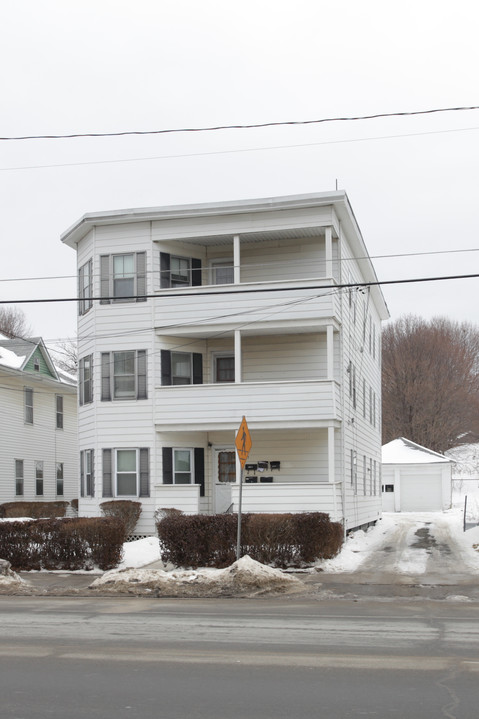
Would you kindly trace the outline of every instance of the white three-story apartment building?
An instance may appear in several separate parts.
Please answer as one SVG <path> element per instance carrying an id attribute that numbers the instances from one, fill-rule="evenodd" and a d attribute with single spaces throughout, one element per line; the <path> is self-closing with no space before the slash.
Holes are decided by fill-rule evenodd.
<path id="1" fill-rule="evenodd" d="M 79 383 L 80 515 L 97 515 L 100 503 L 112 498 L 141 500 L 143 509 L 136 533 L 154 533 L 154 509 L 172 506 L 190 513 L 237 511 L 241 470 L 234 449 L 235 434 L 245 415 L 253 443 L 244 474 L 243 511 L 256 512 L 325 511 L 351 529 L 376 520 L 381 513 L 380 450 L 381 371 L 380 327 L 389 314 L 346 193 L 335 192 L 255 200 L 94 213 L 86 215 L 62 235 L 62 241 L 77 251 L 80 302 L 78 328 L 80 374 Z"/>

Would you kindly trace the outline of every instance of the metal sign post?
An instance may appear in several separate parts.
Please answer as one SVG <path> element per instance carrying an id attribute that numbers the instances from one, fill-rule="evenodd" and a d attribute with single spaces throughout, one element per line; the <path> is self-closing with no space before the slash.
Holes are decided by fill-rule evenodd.
<path id="1" fill-rule="evenodd" d="M 252 444 L 251 438 L 245 417 L 243 417 L 241 424 L 236 436 L 235 444 L 241 466 L 239 492 L 238 520 L 237 525 L 237 539 L 236 560 L 239 560 L 241 555 L 241 529 L 242 505 L 243 470 L 251 448 Z"/>

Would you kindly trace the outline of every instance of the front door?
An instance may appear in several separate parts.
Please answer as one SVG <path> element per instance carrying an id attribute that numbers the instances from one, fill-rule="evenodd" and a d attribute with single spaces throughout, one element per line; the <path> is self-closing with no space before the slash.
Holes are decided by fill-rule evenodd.
<path id="1" fill-rule="evenodd" d="M 236 459 L 235 450 L 229 449 L 215 449 L 214 455 L 215 455 L 216 474 L 215 491 L 215 513 L 223 513 L 231 506 L 231 483 L 236 482 Z"/>

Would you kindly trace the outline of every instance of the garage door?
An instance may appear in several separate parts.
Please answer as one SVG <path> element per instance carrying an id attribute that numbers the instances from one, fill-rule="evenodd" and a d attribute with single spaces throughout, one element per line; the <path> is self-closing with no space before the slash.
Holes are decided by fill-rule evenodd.
<path id="1" fill-rule="evenodd" d="M 401 511 L 438 511 L 442 510 L 442 480 L 440 476 L 432 476 L 428 477 L 420 476 L 412 476 L 408 477 L 401 477 L 401 492 L 400 497 Z"/>

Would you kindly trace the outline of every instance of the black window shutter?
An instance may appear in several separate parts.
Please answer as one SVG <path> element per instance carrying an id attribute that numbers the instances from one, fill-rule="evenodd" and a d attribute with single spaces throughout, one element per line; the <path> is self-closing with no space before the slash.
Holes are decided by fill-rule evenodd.
<path id="1" fill-rule="evenodd" d="M 94 452 L 93 448 L 90 452 L 91 466 L 91 497 L 95 497 L 95 484 L 94 463 Z"/>
<path id="2" fill-rule="evenodd" d="M 146 361 L 146 350 L 138 350 L 137 355 L 137 399 L 147 399 L 147 381 L 146 376 L 147 372 Z"/>
<path id="3" fill-rule="evenodd" d="M 137 297 L 136 301 L 141 302 L 146 301 L 146 252 L 137 252 L 136 255 L 136 270 L 137 282 L 136 293 Z"/>
<path id="4" fill-rule="evenodd" d="M 108 298 L 110 295 L 110 255 L 104 255 L 100 257 L 100 297 L 104 298 Z M 99 304 L 110 304 L 110 299 L 101 299 Z"/>
<path id="5" fill-rule="evenodd" d="M 150 497 L 149 467 L 149 448 L 140 448 L 140 490 L 139 497 Z"/>
<path id="6" fill-rule="evenodd" d="M 202 282 L 202 274 L 201 270 L 202 264 L 200 259 L 192 258 L 191 261 L 191 269 L 192 267 L 191 276 L 191 286 L 201 286 Z"/>
<path id="7" fill-rule="evenodd" d="M 171 287 L 170 262 L 170 254 L 168 253 L 160 252 L 160 288 L 167 288 Z"/>
<path id="8" fill-rule="evenodd" d="M 84 451 L 80 451 L 80 496 L 83 497 L 85 496 L 84 483 Z"/>
<path id="9" fill-rule="evenodd" d="M 113 497 L 112 484 L 112 449 L 103 449 L 103 488 L 102 497 Z"/>
<path id="10" fill-rule="evenodd" d="M 171 352 L 168 350 L 161 350 L 161 385 L 172 385 L 171 368 Z"/>
<path id="11" fill-rule="evenodd" d="M 201 448 L 194 448 L 194 456 L 195 478 L 195 483 L 200 485 L 200 496 L 205 497 L 205 482 L 204 459 L 204 448 L 200 447 Z"/>
<path id="12" fill-rule="evenodd" d="M 198 353 L 193 353 L 192 358 L 193 356 L 193 384 L 202 384 L 203 382 L 202 354 Z"/>
<path id="13" fill-rule="evenodd" d="M 110 353 L 101 353 L 101 401 L 111 401 L 111 394 L 110 371 L 111 362 L 110 357 Z"/>
<path id="14" fill-rule="evenodd" d="M 162 447 L 163 471 L 163 484 L 173 484 L 173 449 L 170 447 Z"/>

